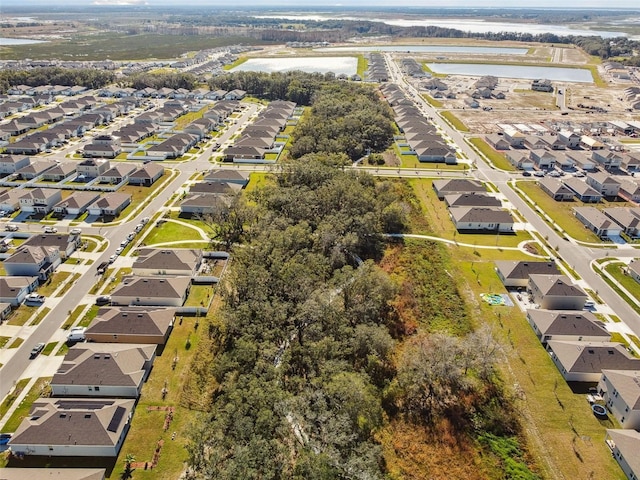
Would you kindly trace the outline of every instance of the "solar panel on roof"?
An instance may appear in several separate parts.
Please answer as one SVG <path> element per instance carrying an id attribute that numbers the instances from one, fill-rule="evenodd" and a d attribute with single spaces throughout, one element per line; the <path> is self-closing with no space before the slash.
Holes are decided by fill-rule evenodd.
<path id="1" fill-rule="evenodd" d="M 117 432 L 119 426 L 126 411 L 125 407 L 118 406 L 106 430 L 112 432 Z"/>

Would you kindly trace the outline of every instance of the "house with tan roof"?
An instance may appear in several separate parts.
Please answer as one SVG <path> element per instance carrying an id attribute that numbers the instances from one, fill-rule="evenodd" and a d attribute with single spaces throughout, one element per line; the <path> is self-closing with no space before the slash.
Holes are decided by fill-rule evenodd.
<path id="1" fill-rule="evenodd" d="M 164 167 L 157 163 L 149 163 L 142 166 L 129 176 L 129 185 L 151 186 L 164 175 L 165 171 Z"/>
<path id="2" fill-rule="evenodd" d="M 117 456 L 128 432 L 135 405 L 135 399 L 63 398 L 40 398 L 34 402 L 28 415 L 22 422 L 10 440 L 9 445 L 14 454 L 29 456 L 113 457 Z"/>
<path id="3" fill-rule="evenodd" d="M 527 290 L 532 302 L 538 305 L 540 309 L 553 310 L 582 310 L 587 299 L 586 293 L 577 285 L 573 284 L 567 276 L 563 275 L 535 274 L 531 274 L 529 279 Z"/>
<path id="4" fill-rule="evenodd" d="M 562 180 L 562 183 L 575 193 L 576 197 L 583 202 L 588 203 L 596 203 L 601 201 L 603 197 L 601 193 L 595 190 L 579 178 L 568 178 Z"/>
<path id="5" fill-rule="evenodd" d="M 640 359 L 633 357 L 622 344 L 614 342 L 597 342 L 563 341 L 552 340 L 547 342 L 547 349 L 553 361 L 564 378 L 568 382 L 600 382 L 602 370 L 640 370 Z"/>
<path id="6" fill-rule="evenodd" d="M 73 215 L 77 216 L 83 214 L 88 208 L 92 204 L 99 199 L 100 195 L 99 193 L 90 191 L 75 191 L 52 207 L 54 212 L 60 215 Z"/>
<path id="7" fill-rule="evenodd" d="M 514 219 L 508 211 L 496 208 L 484 207 L 451 207 L 449 211 L 450 216 L 457 230 L 461 232 L 467 232 L 471 231 L 481 233 L 513 233 L 514 229 Z"/>
<path id="8" fill-rule="evenodd" d="M 56 247 L 28 246 L 21 245 L 14 253 L 4 260 L 4 268 L 8 275 L 13 276 L 37 277 L 41 280 L 46 280 L 61 263 L 60 251 Z"/>
<path id="9" fill-rule="evenodd" d="M 28 213 L 45 214 L 50 212 L 55 204 L 57 204 L 62 198 L 60 190 L 48 188 L 35 188 L 24 191 L 19 200 L 21 211 Z"/>
<path id="10" fill-rule="evenodd" d="M 65 356 L 61 365 L 50 382 L 53 397 L 105 397 L 138 398 L 144 383 L 147 379 L 155 359 L 156 345 L 147 344 L 93 343 L 89 342 L 77 344 L 71 347 Z"/>
<path id="11" fill-rule="evenodd" d="M 577 207 L 573 209 L 576 217 L 579 220 L 590 230 L 594 232 L 600 238 L 618 237 L 624 229 L 620 225 L 602 211 L 594 207 Z"/>
<path id="12" fill-rule="evenodd" d="M 586 183 L 606 197 L 613 197 L 617 196 L 621 184 L 612 176 L 606 172 L 595 172 L 587 174 L 586 179 Z"/>
<path id="13" fill-rule="evenodd" d="M 539 180 L 538 184 L 542 191 L 544 192 L 552 198 L 557 201 L 571 201 L 574 196 L 574 192 L 558 180 L 550 177 L 546 177 Z"/>
<path id="14" fill-rule="evenodd" d="M 105 307 L 99 309 L 97 314 L 85 332 L 85 338 L 91 342 L 150 344 L 163 345 L 167 341 L 175 321 L 175 308 L 133 307 Z"/>
<path id="15" fill-rule="evenodd" d="M 0 303 L 4 303 L 9 304 L 15 307 L 19 306 L 24 300 L 28 294 L 34 291 L 39 286 L 39 278 L 36 276 L 0 276 Z"/>
<path id="16" fill-rule="evenodd" d="M 131 203 L 131 195 L 123 193 L 113 192 L 107 194 L 100 198 L 88 207 L 89 215 L 102 216 L 117 216 Z"/>
<path id="17" fill-rule="evenodd" d="M 623 428 L 638 430 L 640 429 L 640 371 L 636 370 L 603 370 L 601 378 L 598 385 L 598 391 L 605 401 L 608 408 Z"/>

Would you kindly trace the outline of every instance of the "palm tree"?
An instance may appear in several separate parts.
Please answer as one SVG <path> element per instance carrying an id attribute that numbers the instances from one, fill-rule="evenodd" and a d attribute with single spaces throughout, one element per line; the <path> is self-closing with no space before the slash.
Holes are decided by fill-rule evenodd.
<path id="1" fill-rule="evenodd" d="M 135 457 L 134 455 L 130 453 L 126 455 L 124 462 L 125 462 L 125 466 L 124 470 L 120 476 L 121 480 L 128 480 L 133 478 L 133 474 L 134 470 L 132 467 L 133 462 L 135 462 Z"/>

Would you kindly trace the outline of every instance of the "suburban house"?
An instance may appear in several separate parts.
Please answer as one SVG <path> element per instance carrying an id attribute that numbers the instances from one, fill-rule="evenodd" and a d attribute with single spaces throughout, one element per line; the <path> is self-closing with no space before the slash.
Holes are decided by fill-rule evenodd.
<path id="1" fill-rule="evenodd" d="M 17 455 L 96 457 L 116 457 L 127 435 L 136 400 L 126 399 L 40 398 L 34 402 L 28 415 L 21 423 L 9 442 L 12 452 Z"/>
<path id="2" fill-rule="evenodd" d="M 574 162 L 576 166 L 586 171 L 591 171 L 595 169 L 597 162 L 591 158 L 591 155 L 583 151 L 568 151 L 565 155 Z"/>
<path id="3" fill-rule="evenodd" d="M 528 284 L 527 290 L 533 303 L 537 304 L 541 309 L 554 310 L 582 310 L 588 295 L 578 286 L 572 283 L 570 279 L 563 275 L 535 274 L 531 274 Z"/>
<path id="4" fill-rule="evenodd" d="M 531 159 L 534 163 L 535 167 L 540 170 L 554 169 L 556 161 L 556 156 L 551 152 L 547 150 L 541 149 L 537 149 L 535 150 L 531 150 L 529 154 Z"/>
<path id="5" fill-rule="evenodd" d="M 584 149 L 593 151 L 597 150 L 601 150 L 605 148 L 605 144 L 601 142 L 595 138 L 587 135 L 581 135 L 579 146 Z"/>
<path id="6" fill-rule="evenodd" d="M 228 170 L 217 170 L 210 172 L 206 174 L 203 180 L 206 182 L 217 182 L 231 184 L 236 184 L 244 187 L 248 184 L 249 180 L 248 176 L 236 170 Z"/>
<path id="7" fill-rule="evenodd" d="M 122 152 L 121 139 L 118 137 L 110 135 L 101 135 L 94 137 L 92 143 L 85 145 L 83 151 L 83 156 L 88 157 L 92 157 L 115 158 Z"/>
<path id="8" fill-rule="evenodd" d="M 509 126 L 505 128 L 504 127 L 503 132 L 505 140 L 509 143 L 511 147 L 517 148 L 521 148 L 524 146 L 524 142 L 526 137 L 524 134 L 514 127 Z"/>
<path id="9" fill-rule="evenodd" d="M 626 370 L 607 370 L 602 370 L 602 376 L 598 385 L 598 391 L 605 401 L 606 405 L 623 428 L 629 429 L 640 430 L 640 371 Z"/>
<path id="10" fill-rule="evenodd" d="M 448 208 L 449 207 L 465 206 L 486 207 L 493 207 L 498 208 L 502 206 L 501 200 L 494 196 L 484 193 L 472 193 L 468 194 L 455 194 L 445 195 L 444 200 Z"/>
<path id="11" fill-rule="evenodd" d="M 490 134 L 485 136 L 485 140 L 490 146 L 496 150 L 510 150 L 510 143 L 505 139 L 503 135 L 494 134 Z"/>
<path id="12" fill-rule="evenodd" d="M 165 171 L 162 165 L 155 163 L 148 163 L 141 167 L 129 176 L 129 184 L 132 185 L 151 186 L 164 175 Z"/>
<path id="13" fill-rule="evenodd" d="M 127 343 L 164 345 L 168 339 L 175 320 L 175 309 L 169 308 L 123 307 L 102 307 L 85 332 L 85 338 L 89 341 L 107 343 Z"/>
<path id="14" fill-rule="evenodd" d="M 22 168 L 26 167 L 30 163 L 30 159 L 28 156 L 20 155 L 0 155 L 0 175 L 5 175 L 14 173 Z"/>
<path id="15" fill-rule="evenodd" d="M 557 201 L 568 201 L 572 200 L 574 196 L 574 192 L 557 179 L 546 177 L 538 181 L 538 184 L 541 190 Z"/>
<path id="16" fill-rule="evenodd" d="M 640 155 L 636 152 L 626 152 L 622 154 L 623 159 L 621 167 L 629 172 L 633 172 L 637 171 L 640 167 Z"/>
<path id="17" fill-rule="evenodd" d="M 583 202 L 588 203 L 596 203 L 601 201 L 603 197 L 601 193 L 595 190 L 579 178 L 567 178 L 562 181 L 562 183 L 575 193 L 576 197 Z"/>
<path id="18" fill-rule="evenodd" d="M 8 275 L 13 276 L 37 277 L 41 280 L 46 280 L 61 263 L 60 252 L 56 247 L 40 247 L 20 246 L 14 253 L 4 260 L 4 268 Z"/>
<path id="19" fill-rule="evenodd" d="M 212 198 L 212 196 L 208 194 L 197 194 L 189 193 L 180 204 L 180 211 L 181 215 L 207 215 L 213 213 L 218 201 L 223 201 L 218 198 Z"/>
<path id="20" fill-rule="evenodd" d="M 611 341 L 611 335 L 607 330 L 603 323 L 596 318 L 591 312 L 584 311 L 549 310 L 537 309 L 527 309 L 527 319 L 540 341 L 544 344 L 551 340 L 572 341 L 594 342 Z"/>
<path id="21" fill-rule="evenodd" d="M 60 182 L 69 177 L 76 172 L 76 162 L 61 162 L 52 167 L 42 174 L 42 180 L 46 181 L 55 182 Z"/>
<path id="22" fill-rule="evenodd" d="M 587 174 L 586 179 L 586 183 L 606 197 L 613 197 L 617 196 L 621 184 L 614 178 L 606 172 L 596 172 Z"/>
<path id="23" fill-rule="evenodd" d="M 590 148 L 589 149 L 593 150 L 592 154 L 592 158 L 606 169 L 616 169 L 621 167 L 624 157 L 618 152 L 613 151 L 609 150 L 603 150 L 604 146 L 601 142 L 596 142 L 601 145 L 598 149 Z"/>
<path id="24" fill-rule="evenodd" d="M 611 208 L 607 208 L 603 209 L 603 213 L 608 217 L 621 226 L 624 233 L 632 238 L 636 238 L 640 237 L 640 208 L 618 207 Z"/>
<path id="25" fill-rule="evenodd" d="M 628 266 L 627 271 L 628 275 L 632 277 L 636 282 L 640 283 L 640 259 L 635 258 L 637 259 L 632 259 Z"/>
<path id="26" fill-rule="evenodd" d="M 606 215 L 600 210 L 593 207 L 577 207 L 573 209 L 576 217 L 579 220 L 588 228 L 601 238 L 619 237 L 623 229 L 619 224 Z"/>
<path id="27" fill-rule="evenodd" d="M 602 370 L 640 370 L 640 359 L 633 357 L 622 344 L 613 342 L 599 342 L 561 341 L 552 340 L 547 342 L 547 350 L 566 382 L 598 382 L 601 378 Z"/>
<path id="28" fill-rule="evenodd" d="M 605 441 L 611 450 L 614 457 L 629 480 L 636 480 L 640 479 L 640 456 L 637 454 L 640 449 L 640 432 L 628 429 L 607 429 Z"/>
<path id="29" fill-rule="evenodd" d="M 6 212 L 13 212 L 19 209 L 20 205 L 20 199 L 26 192 L 22 189 L 9 189 L 8 191 L 0 193 L 0 209 Z"/>
<path id="30" fill-rule="evenodd" d="M 514 219 L 508 211 L 500 209 L 487 207 L 451 207 L 449 212 L 456 229 L 461 232 L 472 231 L 483 233 L 513 233 L 514 229 Z"/>
<path id="31" fill-rule="evenodd" d="M 131 203 L 131 195 L 123 193 L 112 192 L 107 194 L 100 198 L 91 205 L 88 208 L 89 215 L 100 216 L 117 216 Z"/>
<path id="32" fill-rule="evenodd" d="M 101 174 L 98 178 L 100 183 L 107 183 L 116 185 L 127 181 L 130 175 L 138 169 L 134 164 L 121 163 L 117 163 L 108 170 Z"/>
<path id="33" fill-rule="evenodd" d="M 111 296 L 112 304 L 124 306 L 157 306 L 178 307 L 182 306 L 188 295 L 191 284 L 191 277 L 187 276 L 177 276 L 175 277 L 129 277 L 124 279 L 122 284 L 115 288 Z"/>
<path id="34" fill-rule="evenodd" d="M 508 288 L 526 288 L 531 274 L 559 275 L 561 273 L 558 268 L 555 262 L 537 261 L 495 261 L 496 268 L 495 269 L 504 286 Z"/>
<path id="35" fill-rule="evenodd" d="M 637 182 L 624 180 L 620 182 L 618 194 L 619 197 L 627 201 L 630 201 L 636 203 L 640 203 L 640 186 Z"/>
<path id="36" fill-rule="evenodd" d="M 32 180 L 43 175 L 47 171 L 51 169 L 56 166 L 56 162 L 49 160 L 36 159 L 38 160 L 32 160 L 29 164 L 15 172 L 19 175 L 22 180 Z"/>
<path id="37" fill-rule="evenodd" d="M 156 345 L 101 343 L 89 343 L 77 344 L 70 348 L 58 370 L 53 377 L 50 383 L 53 397 L 105 397 L 138 398 L 151 370 L 155 357 Z"/>
<path id="38" fill-rule="evenodd" d="M 512 165 L 518 169 L 525 170 L 530 170 L 534 168 L 534 162 L 526 152 L 521 150 L 511 150 L 505 153 L 505 157 Z"/>
<path id="39" fill-rule="evenodd" d="M 443 200 L 445 195 L 449 194 L 470 193 L 486 193 L 486 189 L 482 183 L 476 180 L 462 179 L 451 179 L 447 180 L 434 180 L 432 185 L 435 192 L 440 200 Z"/>
<path id="40" fill-rule="evenodd" d="M 111 168 L 110 160 L 104 159 L 86 159 L 77 164 L 76 170 L 79 176 L 83 176 L 87 178 L 96 178 L 100 176 L 104 173 Z"/>
<path id="41" fill-rule="evenodd" d="M 45 234 L 32 234 L 28 239 L 23 242 L 22 247 L 26 246 L 33 247 L 52 247 L 59 250 L 61 259 L 65 260 L 67 258 L 77 249 L 80 244 L 80 237 L 76 235 L 43 233 Z"/>
<path id="42" fill-rule="evenodd" d="M 12 311 L 12 304 L 11 304 L 7 302 L 2 302 L 0 297 L 0 323 L 8 318 Z"/>
<path id="43" fill-rule="evenodd" d="M 54 205 L 62 200 L 61 191 L 57 189 L 41 188 L 35 188 L 33 189 L 28 189 L 19 199 L 20 208 L 24 213 L 47 214 L 52 210 Z"/>
<path id="44" fill-rule="evenodd" d="M 557 135 L 558 139 L 564 144 L 566 148 L 573 149 L 577 148 L 580 144 L 581 136 L 573 132 L 566 130 L 561 130 Z"/>
<path id="45" fill-rule="evenodd" d="M 62 215 L 72 215 L 77 216 L 83 214 L 91 204 L 95 202 L 100 196 L 98 192 L 80 191 L 75 191 L 59 202 L 53 207 L 53 211 L 57 214 Z"/>
<path id="46" fill-rule="evenodd" d="M 193 249 L 164 249 L 145 248 L 137 250 L 138 255 L 135 260 L 132 267 L 132 274 L 142 276 L 163 275 L 178 276 L 188 276 L 192 277 L 196 275 L 202 263 L 203 255 L 201 250 Z"/>
<path id="47" fill-rule="evenodd" d="M 39 278 L 36 276 L 0 276 L 0 303 L 7 304 L 17 307 L 23 302 L 26 296 L 37 288 L 39 284 Z"/>

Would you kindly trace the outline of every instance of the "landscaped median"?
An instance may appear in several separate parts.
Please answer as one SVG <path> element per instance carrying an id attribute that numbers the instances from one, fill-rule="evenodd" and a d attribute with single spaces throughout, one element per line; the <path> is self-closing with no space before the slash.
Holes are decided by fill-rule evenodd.
<path id="1" fill-rule="evenodd" d="M 627 264 L 621 261 L 610 259 L 610 261 L 601 264 L 597 263 L 592 263 L 592 268 L 597 272 L 601 273 L 602 277 L 621 298 L 626 301 L 630 307 L 640 314 L 640 306 L 637 299 L 640 299 L 640 284 L 631 277 L 626 274 Z"/>
<path id="2" fill-rule="evenodd" d="M 456 117 L 454 113 L 450 111 L 444 111 L 439 113 L 451 126 L 461 132 L 468 132 L 470 131 L 466 125 L 457 117 Z"/>

